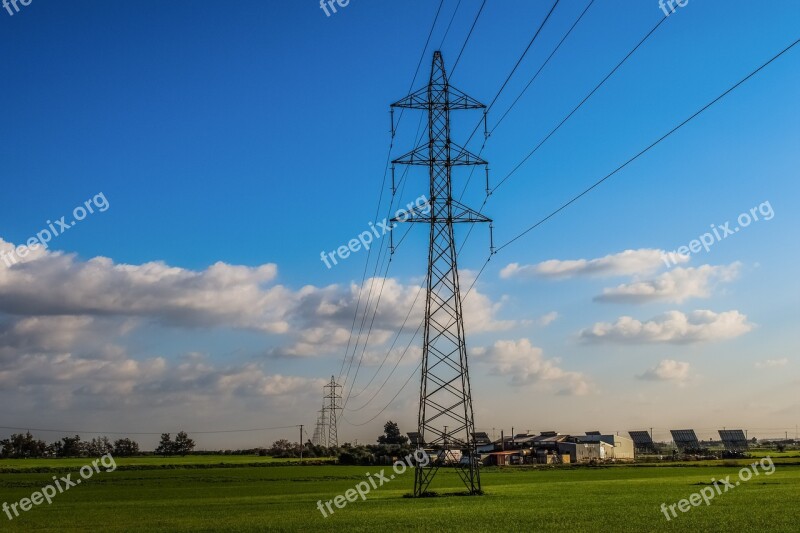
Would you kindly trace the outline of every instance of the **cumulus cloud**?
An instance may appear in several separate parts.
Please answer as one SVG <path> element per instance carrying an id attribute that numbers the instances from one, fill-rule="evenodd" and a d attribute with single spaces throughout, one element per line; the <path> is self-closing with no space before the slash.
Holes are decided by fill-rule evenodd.
<path id="1" fill-rule="evenodd" d="M 261 420 L 265 410 L 282 420 L 293 420 L 298 406 L 315 408 L 326 380 L 285 371 L 285 363 L 262 354 L 299 358 L 335 355 L 337 363 L 349 341 L 360 358 L 366 344 L 357 388 L 365 387 L 377 366 L 414 365 L 421 359 L 419 338 L 406 350 L 410 337 L 423 319 L 425 295 L 420 279 L 408 284 L 393 278 L 369 278 L 362 287 L 356 284 L 288 288 L 278 282 L 278 267 L 273 264 L 249 267 L 218 263 L 204 269 L 183 269 L 159 261 L 136 265 L 120 264 L 102 257 L 85 260 L 74 255 L 39 249 L 8 268 L 0 261 L 0 402 L 15 406 L 14 416 L 24 421 L 41 420 L 48 413 L 67 424 L 87 418 L 110 420 L 112 426 L 121 414 L 148 430 L 195 419 L 195 427 L 224 426 L 232 415 Z M 504 301 L 494 301 L 475 286 L 463 303 L 468 331 L 475 333 L 508 329 L 517 322 L 496 319 Z M 175 354 L 174 336 L 183 334 L 182 351 L 202 349 L 210 335 L 230 335 L 233 329 L 257 333 L 244 337 L 251 348 L 235 347 L 229 361 L 198 353 Z M 464 271 L 461 286 L 470 286 L 475 274 Z M 404 332 L 393 346 L 395 334 L 407 318 Z M 268 348 L 252 347 L 252 339 L 261 339 Z M 187 329 L 203 330 L 202 335 L 186 335 Z M 166 354 L 155 348 L 164 337 Z M 0 250 L 10 250 L 12 245 L 0 240 Z M 354 337 L 349 335 L 358 308 Z"/>
<path id="2" fill-rule="evenodd" d="M 535 384 L 540 384 L 557 387 L 559 394 L 576 395 L 585 395 L 591 393 L 592 385 L 589 379 L 582 373 L 563 370 L 559 365 L 560 359 L 545 359 L 541 348 L 532 345 L 529 339 L 524 339 L 515 340 L 501 340 L 494 343 L 491 347 L 472 350 L 479 359 L 492 365 L 491 374 L 508 377 L 511 384 L 515 386 L 525 386 Z"/>
<path id="3" fill-rule="evenodd" d="M 664 301 L 674 303 L 681 303 L 691 298 L 709 298 L 713 284 L 731 282 L 738 276 L 740 264 L 734 263 L 728 266 L 719 266 L 705 265 L 695 268 L 676 268 L 660 275 L 652 280 L 636 281 L 605 289 L 602 295 L 595 297 L 595 301 L 610 303 L 622 303 L 639 304 L 657 301 Z"/>
<path id="4" fill-rule="evenodd" d="M 85 355 L 92 358 L 107 359 L 116 357 L 121 349 L 109 343 L 109 339 L 126 335 L 133 327 L 131 320 L 106 320 L 88 316 L 37 316 L 0 321 L 0 361 L 11 358 L 20 353 L 48 353 L 67 352 L 79 342 Z"/>
<path id="5" fill-rule="evenodd" d="M 669 381 L 681 384 L 685 383 L 689 379 L 690 363 L 667 359 L 661 361 L 656 367 L 649 369 L 637 377 L 642 380 L 659 381 Z"/>
<path id="6" fill-rule="evenodd" d="M 312 379 L 267 372 L 261 363 L 250 362 L 223 366 L 214 363 L 205 355 L 190 352 L 173 363 L 160 356 L 139 359 L 131 357 L 122 347 L 104 359 L 85 355 L 82 340 L 76 339 L 44 350 L 41 345 L 34 352 L 20 347 L 16 357 L 5 359 L 0 367 L 0 393 L 12 392 L 18 397 L 32 394 L 42 408 L 61 410 L 76 406 L 75 402 L 85 402 L 87 407 L 108 409 L 117 406 L 151 407 L 165 404 L 191 406 L 194 399 L 223 401 L 230 398 L 259 397 L 264 398 L 309 394 L 318 395 L 324 380 Z"/>
<path id="7" fill-rule="evenodd" d="M 314 287 L 309 285 L 295 291 L 276 283 L 279 268 L 274 264 L 249 267 L 218 263 L 199 271 L 170 266 L 160 261 L 138 265 L 116 264 L 111 259 L 99 257 L 83 261 L 74 255 L 41 250 L 9 268 L 0 265 L 0 313 L 31 318 L 30 324 L 17 323 L 15 327 L 19 329 L 54 316 L 62 317 L 60 330 L 63 335 L 77 334 L 82 323 L 101 317 L 127 320 L 130 328 L 143 322 L 172 327 L 197 328 L 232 328 L 288 336 L 290 345 L 275 351 L 279 356 L 306 357 L 337 352 L 349 342 L 354 315 L 358 312 L 354 342 L 365 342 L 368 330 L 370 347 L 387 341 L 403 322 L 411 309 L 407 325 L 423 320 L 425 294 L 420 285 L 403 283 L 393 278 L 370 278 L 362 285 Z M 503 302 L 493 302 L 475 286 L 463 303 L 468 330 L 475 333 L 508 329 L 516 323 L 494 318 Z M 0 337 L 19 338 L 21 333 L 0 330 Z M 0 239 L 0 250 L 12 249 L 13 245 Z M 462 283 L 470 283 L 472 273 L 462 272 Z"/>
<path id="8" fill-rule="evenodd" d="M 142 317 L 168 325 L 190 327 L 228 326 L 280 334 L 288 330 L 287 314 L 298 296 L 280 285 L 266 286 L 277 278 L 277 265 L 268 264 L 257 267 L 234 266 L 219 262 L 202 271 L 195 271 L 169 266 L 162 262 L 152 262 L 139 265 L 116 264 L 110 259 L 101 256 L 82 262 L 73 254 L 45 251 L 34 259 L 5 268 L 0 268 L 0 312 L 15 315 L 66 315 Z"/>
<path id="9" fill-rule="evenodd" d="M 758 369 L 764 369 L 779 368 L 787 366 L 789 362 L 788 358 L 782 358 L 780 359 L 769 359 L 761 361 L 755 363 L 755 367 Z"/>
<path id="10" fill-rule="evenodd" d="M 414 283 L 404 284 L 394 278 L 369 278 L 363 286 L 353 283 L 346 289 L 334 285 L 320 289 L 309 286 L 301 289 L 296 308 L 289 314 L 292 330 L 301 331 L 293 345 L 273 350 L 274 356 L 307 356 L 339 352 L 349 344 L 352 350 L 359 346 L 359 355 L 365 344 L 371 349 L 391 340 L 403 325 L 405 334 L 413 333 L 424 317 L 425 287 Z M 519 322 L 496 318 L 506 300 L 494 302 L 475 285 L 462 303 L 466 329 L 472 334 L 508 330 Z M 474 277 L 474 272 L 464 270 L 462 274 L 462 286 L 470 286 Z"/>
<path id="11" fill-rule="evenodd" d="M 666 251 L 655 249 L 639 249 L 635 250 L 626 250 L 620 253 L 608 255 L 602 258 L 569 260 L 550 260 L 532 265 L 521 265 L 517 263 L 512 263 L 503 268 L 500 273 L 501 278 L 506 279 L 514 278 L 525 279 L 534 278 L 557 279 L 566 279 L 576 277 L 608 277 L 652 274 L 669 264 L 667 261 L 670 257 Z M 676 263 L 681 264 L 689 261 L 689 256 L 675 255 Z"/>
<path id="12" fill-rule="evenodd" d="M 588 343 L 611 343 L 632 344 L 655 343 L 687 344 L 736 338 L 752 330 L 754 326 L 748 321 L 746 316 L 735 310 L 719 313 L 708 310 L 698 310 L 687 314 L 677 311 L 671 311 L 646 322 L 642 322 L 629 316 L 620 317 L 615 323 L 597 323 L 591 328 L 580 331 L 579 338 Z"/>

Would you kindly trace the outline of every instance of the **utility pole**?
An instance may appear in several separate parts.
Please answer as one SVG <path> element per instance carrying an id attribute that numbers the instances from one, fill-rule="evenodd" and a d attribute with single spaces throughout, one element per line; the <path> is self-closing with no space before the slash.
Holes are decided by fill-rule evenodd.
<path id="1" fill-rule="evenodd" d="M 302 424 L 298 427 L 300 427 L 300 460 L 302 463 L 303 455 L 303 446 L 304 448 L 303 439 L 303 424 Z"/>
<path id="2" fill-rule="evenodd" d="M 334 376 L 331 376 L 331 382 L 324 386 L 325 393 L 324 397 L 327 401 L 328 429 L 328 434 L 327 443 L 328 447 L 338 447 L 338 435 L 337 426 L 338 412 L 342 410 L 342 397 L 339 392 L 343 386 L 336 383 Z"/>
<path id="3" fill-rule="evenodd" d="M 396 164 L 428 167 L 429 179 L 428 205 L 415 207 L 401 216 L 397 215 L 392 221 L 395 225 L 399 222 L 423 223 L 429 226 L 428 268 L 418 422 L 418 431 L 421 437 L 419 447 L 426 446 L 432 449 L 443 449 L 445 443 L 451 448 L 460 448 L 468 462 L 457 461 L 457 471 L 471 494 L 481 494 L 480 474 L 475 459 L 477 455 L 474 433 L 475 429 L 468 365 L 454 229 L 454 224 L 483 222 L 491 224 L 491 219 L 453 199 L 451 173 L 453 167 L 485 165 L 488 192 L 488 163 L 450 140 L 450 112 L 456 110 L 484 110 L 484 127 L 485 131 L 485 106 L 449 84 L 441 52 L 435 51 L 428 85 L 392 104 L 392 115 L 395 108 L 423 110 L 427 112 L 428 141 L 392 162 L 392 175 Z M 445 448 L 443 460 L 432 462 L 427 467 L 415 467 L 414 496 L 419 497 L 425 494 L 438 469 L 453 452 Z M 442 430 L 446 422 L 453 429 L 448 433 Z M 396 134 L 393 118 L 392 135 Z"/>

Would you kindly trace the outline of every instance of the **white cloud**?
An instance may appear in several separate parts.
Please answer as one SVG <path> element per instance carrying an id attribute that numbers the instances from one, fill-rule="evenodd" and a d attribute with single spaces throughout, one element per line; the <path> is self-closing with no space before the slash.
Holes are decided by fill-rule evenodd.
<path id="1" fill-rule="evenodd" d="M 506 301 L 505 297 L 494 303 L 489 296 L 480 292 L 478 284 L 473 287 L 473 282 L 477 273 L 463 268 L 460 272 L 460 283 L 463 301 L 463 313 L 465 324 L 465 328 L 468 334 L 504 331 L 508 330 L 518 325 L 519 321 L 498 319 L 497 315 Z M 420 298 L 424 302 L 424 292 Z M 471 286 L 472 290 L 467 293 Z"/>
<path id="2" fill-rule="evenodd" d="M 705 265 L 695 268 L 676 268 L 660 275 L 654 279 L 645 281 L 636 281 L 611 288 L 604 289 L 603 294 L 595 297 L 595 301 L 603 302 L 640 304 L 656 301 L 665 301 L 673 303 L 681 303 L 690 298 L 709 298 L 713 282 L 721 283 L 733 281 L 738 275 L 740 264 L 734 263 L 728 266 L 717 266 Z"/>
<path id="3" fill-rule="evenodd" d="M 753 330 L 753 324 L 749 323 L 746 316 L 735 310 L 719 313 L 707 310 L 698 310 L 687 314 L 677 311 L 671 311 L 646 322 L 642 322 L 627 316 L 620 317 L 615 323 L 597 323 L 591 328 L 580 331 L 579 336 L 584 342 L 595 343 L 599 342 L 632 344 L 641 343 L 663 343 L 686 344 L 735 338 Z"/>
<path id="4" fill-rule="evenodd" d="M 764 369 L 779 368 L 787 366 L 789 362 L 788 358 L 782 358 L 780 359 L 770 359 L 754 363 L 757 369 Z"/>
<path id="5" fill-rule="evenodd" d="M 667 266 L 669 257 L 667 251 L 654 249 L 629 250 L 595 259 L 560 260 L 549 260 L 533 265 L 521 265 L 517 263 L 511 263 L 501 270 L 500 275 L 502 279 L 517 278 L 525 279 L 530 278 L 566 279 L 579 276 L 606 277 L 651 274 Z M 677 263 L 685 263 L 689 261 L 689 256 L 676 256 Z"/>
<path id="6" fill-rule="evenodd" d="M 548 326 L 552 323 L 559 318 L 559 313 L 554 311 L 546 314 L 538 318 L 538 324 L 544 327 Z"/>
<path id="7" fill-rule="evenodd" d="M 656 367 L 649 369 L 637 377 L 642 380 L 663 381 L 669 381 L 681 384 L 685 383 L 689 378 L 690 364 L 686 362 L 681 362 L 668 359 L 661 361 Z"/>
<path id="8" fill-rule="evenodd" d="M 534 384 L 543 384 L 557 387 L 559 393 L 573 395 L 585 395 L 590 393 L 592 386 L 589 380 L 583 373 L 566 371 L 558 366 L 560 362 L 558 359 L 545 359 L 541 348 L 533 346 L 529 340 L 524 338 L 519 340 L 501 340 L 494 343 L 491 347 L 472 350 L 476 357 L 492 365 L 492 374 L 509 377 L 511 385 L 524 386 Z"/>
<path id="9" fill-rule="evenodd" d="M 195 271 L 169 266 L 160 261 L 138 265 L 115 264 L 111 259 L 99 257 L 82 262 L 72 254 L 67 255 L 56 252 L 44 252 L 35 258 L 8 268 L 0 267 L 0 312 L 16 315 L 82 315 L 143 317 L 168 325 L 191 327 L 227 326 L 281 334 L 288 330 L 287 314 L 298 296 L 280 285 L 267 287 L 277 277 L 277 265 L 268 264 L 257 267 L 234 266 L 219 262 L 202 271 Z"/>
<path id="10" fill-rule="evenodd" d="M 100 257 L 82 261 L 73 254 L 39 250 L 11 268 L 0 267 L 0 313 L 30 318 L 31 324 L 54 315 L 61 317 L 63 335 L 77 334 L 80 323 L 95 318 L 128 320 L 129 328 L 147 322 L 169 327 L 242 329 L 290 337 L 290 345 L 274 350 L 277 355 L 301 357 L 336 353 L 347 345 L 357 308 L 359 312 L 353 342 L 365 343 L 368 330 L 370 348 L 385 343 L 400 326 L 412 308 L 407 324 L 412 330 L 423 317 L 425 294 L 417 284 L 404 284 L 393 278 L 373 278 L 366 280 L 362 290 L 359 285 L 318 287 L 307 286 L 295 291 L 276 283 L 279 268 L 274 264 L 249 267 L 217 263 L 204 270 L 194 271 L 156 262 L 137 265 L 115 264 L 111 259 Z M 504 330 L 514 326 L 515 322 L 494 319 L 503 302 L 493 302 L 475 286 L 463 303 L 469 333 Z M 469 284 L 475 273 L 462 271 L 462 283 Z M 19 337 L 19 332 L 5 332 L 0 328 L 0 336 Z M 14 246 L 0 239 L 0 249 L 10 249 Z M 23 323 L 16 323 L 15 328 L 28 327 Z M 365 309 L 368 315 L 361 327 Z"/>
<path id="11" fill-rule="evenodd" d="M 218 366 L 202 354 L 187 354 L 174 364 L 161 357 L 134 359 L 122 350 L 114 358 L 102 359 L 87 357 L 80 353 L 80 343 L 76 342 L 73 351 L 57 352 L 21 353 L 12 360 L 5 361 L 0 372 L 0 392 L 15 392 L 18 396 L 33 395 L 42 407 L 59 410 L 74 406 L 74 402 L 86 401 L 92 407 L 122 405 L 144 407 L 172 403 L 191 408 L 193 400 L 199 398 L 221 402 L 232 397 L 275 397 L 311 394 L 315 396 L 319 395 L 324 380 L 267 373 L 261 364 L 252 362 L 227 366 Z"/>

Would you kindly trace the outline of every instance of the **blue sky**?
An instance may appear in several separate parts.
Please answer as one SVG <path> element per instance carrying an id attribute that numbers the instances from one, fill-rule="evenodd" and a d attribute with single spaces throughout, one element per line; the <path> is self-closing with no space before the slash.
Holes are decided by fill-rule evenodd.
<path id="1" fill-rule="evenodd" d="M 388 104 L 406 95 L 439 2 L 367 2 L 357 0 L 328 18 L 313 0 L 285 2 L 34 2 L 12 16 L 0 9 L 3 103 L 0 156 L 4 201 L 0 213 L 0 242 L 9 250 L 102 191 L 110 204 L 54 240 L 48 251 L 0 272 L 0 400 L 21 407 L 7 418 L 10 426 L 173 432 L 176 416 L 192 431 L 314 423 L 324 379 L 338 373 L 367 256 L 361 251 L 330 270 L 319 260 L 320 251 L 332 251 L 366 229 L 378 202 L 390 138 Z M 571 207 L 495 256 L 477 283 L 467 322 L 478 427 L 490 430 L 489 424 L 567 431 L 679 426 L 764 428 L 764 435 L 797 424 L 797 246 L 800 50 L 793 49 L 721 102 Z M 495 241 L 502 244 L 644 148 L 799 37 L 800 5 L 787 0 L 767 4 L 690 2 L 676 12 L 538 152 L 492 195 L 485 212 L 495 220 Z M 664 15 L 656 2 L 598 0 L 486 145 L 493 183 L 498 183 L 611 69 Z M 450 82 L 489 104 L 552 4 L 539 1 L 489 0 Z M 425 274 L 426 231 L 416 227 L 396 253 L 356 391 L 373 376 Z M 489 114 L 490 128 L 508 107 L 588 2 L 563 0 Z M 658 251 L 670 251 L 768 201 L 775 218 L 760 221 L 673 269 L 657 268 Z M 446 0 L 414 88 L 427 78 L 433 49 L 441 48 L 448 68 L 454 63 L 481 2 L 463 0 L 444 39 L 457 0 Z M 371 440 L 388 417 L 410 430 L 415 423 L 415 379 L 370 425 L 342 427 L 346 439 Z M 372 404 L 344 417 L 361 424 L 384 408 L 417 365 L 413 348 Z M 487 256 L 488 230 L 476 228 L 459 262 L 469 280 Z M 419 115 L 408 113 L 400 123 L 393 156 L 411 149 Z M 622 334 L 621 316 L 662 328 L 662 338 Z M 423 172 L 410 173 L 398 203 L 405 204 L 428 190 Z M 462 112 L 454 117 L 454 139 L 463 143 L 479 116 Z M 284 435 L 280 431 L 236 436 L 233 445 L 257 445 Z M 594 298 L 618 286 L 639 296 L 609 303 Z M 482 179 L 472 180 L 464 200 L 477 208 L 483 200 Z M 616 324 L 617 342 L 589 334 L 597 324 Z M 602 273 L 563 262 L 606 258 Z M 520 402 L 539 406 L 523 418 L 503 406 Z M 528 274 L 502 275 L 515 262 Z M 204 436 L 201 446 L 222 446 L 224 441 Z M 558 275 L 544 273 L 541 263 L 552 260 Z M 388 374 L 386 366 L 377 375 L 368 396 Z M 459 191 L 467 176 L 459 171 L 453 178 Z M 698 331 L 681 330 L 681 316 Z"/>

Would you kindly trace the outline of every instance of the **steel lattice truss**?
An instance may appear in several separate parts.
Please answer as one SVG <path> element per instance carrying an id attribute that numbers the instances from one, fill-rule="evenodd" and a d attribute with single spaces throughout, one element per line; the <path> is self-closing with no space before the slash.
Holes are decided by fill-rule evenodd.
<path id="1" fill-rule="evenodd" d="M 316 424 L 312 439 L 312 444 L 319 446 L 327 446 L 328 429 L 327 412 L 326 406 L 323 403 L 322 409 L 318 411 L 319 415 Z"/>
<path id="2" fill-rule="evenodd" d="M 452 199 L 451 169 L 456 166 L 487 165 L 485 161 L 450 140 L 450 114 L 452 110 L 485 109 L 484 105 L 449 85 L 441 53 L 437 51 L 434 55 L 429 85 L 391 106 L 428 111 L 428 142 L 395 160 L 393 164 L 428 166 L 430 175 L 429 206 L 414 209 L 408 215 L 392 221 L 430 224 L 430 232 L 423 354 L 418 421 L 419 447 L 424 447 L 432 457 L 428 466 L 415 468 L 414 496 L 424 495 L 437 471 L 443 464 L 454 463 L 470 494 L 480 494 L 481 487 L 474 436 L 474 423 L 454 232 L 454 223 L 492 222 L 488 218 Z M 455 453 L 456 449 L 463 453 L 462 461 Z"/>
<path id="3" fill-rule="evenodd" d="M 327 447 L 338 447 L 338 435 L 337 424 L 338 414 L 342 409 L 342 398 L 341 393 L 342 385 L 337 384 L 333 375 L 330 383 L 324 386 L 325 393 L 324 398 L 327 402 L 324 408 L 323 418 L 327 413 L 327 430 L 328 428 L 327 443 Z"/>

